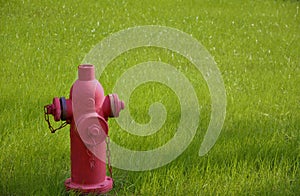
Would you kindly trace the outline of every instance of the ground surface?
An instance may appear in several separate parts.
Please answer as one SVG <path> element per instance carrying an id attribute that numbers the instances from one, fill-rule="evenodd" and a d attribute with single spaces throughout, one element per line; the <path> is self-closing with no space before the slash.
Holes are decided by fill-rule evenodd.
<path id="1" fill-rule="evenodd" d="M 68 96 L 69 89 L 76 77 L 77 67 L 92 47 L 107 36 L 120 30 L 140 25 L 161 25 L 176 28 L 191 35 L 204 45 L 214 58 L 222 74 L 227 94 L 227 115 L 220 137 L 212 150 L 202 158 L 198 156 L 199 146 L 209 122 L 210 110 L 210 100 L 206 84 L 202 77 L 188 61 L 181 56 L 161 48 L 140 48 L 123 54 L 110 64 L 100 80 L 108 94 L 111 90 L 118 77 L 128 68 L 138 63 L 150 60 L 163 61 L 171 64 L 184 73 L 194 86 L 202 108 L 200 122 L 196 137 L 186 151 L 174 161 L 163 167 L 155 170 L 142 172 L 131 172 L 114 168 L 115 187 L 109 194 L 116 195 L 193 195 L 237 194 L 258 195 L 265 194 L 300 195 L 300 77 L 300 26 L 299 1 L 268 0 L 264 1 L 197 1 L 91 1 L 1 1 L 0 6 L 0 170 L 0 195 L 65 195 L 63 181 L 70 176 L 69 139 L 68 127 L 52 135 L 45 124 L 42 106 L 51 103 L 53 96 Z M 112 139 L 132 149 L 145 150 L 151 145 L 161 145 L 172 137 L 176 122 L 180 117 L 180 107 L 175 95 L 164 86 L 156 83 L 143 85 L 134 92 L 129 106 L 136 121 L 142 123 L 149 121 L 148 108 L 153 101 L 161 100 L 169 111 L 167 125 L 154 135 L 146 139 L 130 135 L 120 129 L 114 120 L 110 120 Z"/>

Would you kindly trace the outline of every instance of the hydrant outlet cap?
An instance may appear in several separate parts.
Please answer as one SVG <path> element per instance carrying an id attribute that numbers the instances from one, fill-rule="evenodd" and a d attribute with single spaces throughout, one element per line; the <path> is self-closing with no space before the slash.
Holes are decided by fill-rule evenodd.
<path id="1" fill-rule="evenodd" d="M 53 98 L 53 102 L 52 107 L 53 105 L 52 113 L 54 117 L 55 122 L 56 121 L 59 121 L 61 117 L 61 108 L 60 101 L 58 97 L 54 97 L 56 98 Z"/>
<path id="2" fill-rule="evenodd" d="M 122 111 L 125 107 L 125 105 L 123 101 L 120 101 Z"/>
<path id="3" fill-rule="evenodd" d="M 94 65 L 87 64 L 83 64 L 78 66 L 78 79 L 82 81 L 87 81 L 94 80 L 95 78 L 95 70 Z"/>

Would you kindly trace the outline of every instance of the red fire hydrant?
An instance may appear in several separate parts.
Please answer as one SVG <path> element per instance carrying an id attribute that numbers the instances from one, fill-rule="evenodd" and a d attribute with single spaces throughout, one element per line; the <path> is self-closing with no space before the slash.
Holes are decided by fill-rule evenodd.
<path id="1" fill-rule="evenodd" d="M 74 190 L 83 193 L 105 193 L 111 190 L 113 186 L 113 178 L 106 176 L 106 154 L 107 146 L 106 139 L 108 132 L 108 126 L 107 121 L 109 117 L 118 117 L 121 110 L 124 109 L 124 104 L 122 100 L 121 102 L 116 94 L 110 94 L 104 97 L 104 91 L 100 83 L 95 78 L 95 69 L 93 65 L 79 65 L 78 70 L 78 78 L 71 88 L 70 93 L 70 98 L 66 99 L 63 97 L 59 98 L 55 97 L 52 104 L 44 106 L 45 112 L 45 118 L 52 133 L 70 123 L 71 165 L 71 178 L 68 178 L 65 182 L 66 190 Z M 51 126 L 49 119 L 49 114 L 53 115 L 55 121 L 65 121 L 59 128 L 55 129 Z"/>

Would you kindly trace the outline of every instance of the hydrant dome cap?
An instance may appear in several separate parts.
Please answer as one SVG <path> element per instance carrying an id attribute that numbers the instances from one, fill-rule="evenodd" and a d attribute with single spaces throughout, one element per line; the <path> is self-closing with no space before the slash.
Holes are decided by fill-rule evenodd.
<path id="1" fill-rule="evenodd" d="M 78 66 L 78 79 L 82 81 L 87 81 L 94 80 L 95 78 L 95 69 L 94 65 L 88 64 L 83 64 Z"/>

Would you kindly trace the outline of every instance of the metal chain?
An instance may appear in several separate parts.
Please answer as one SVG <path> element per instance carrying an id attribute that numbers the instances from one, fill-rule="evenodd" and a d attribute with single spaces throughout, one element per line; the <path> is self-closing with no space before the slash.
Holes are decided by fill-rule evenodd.
<path id="1" fill-rule="evenodd" d="M 111 179 L 112 177 L 112 170 L 111 159 L 111 155 L 109 146 L 110 144 L 110 140 L 109 136 L 107 136 L 106 141 L 107 148 L 106 151 L 107 160 L 108 164 L 108 168 L 110 175 Z"/>
<path id="2" fill-rule="evenodd" d="M 49 114 L 47 112 L 47 106 L 45 106 L 44 109 L 44 117 L 46 121 L 51 132 L 52 133 L 56 133 L 54 132 L 66 126 L 67 125 L 69 124 L 66 122 L 62 123 L 59 127 L 54 129 L 51 124 L 49 118 Z"/>

